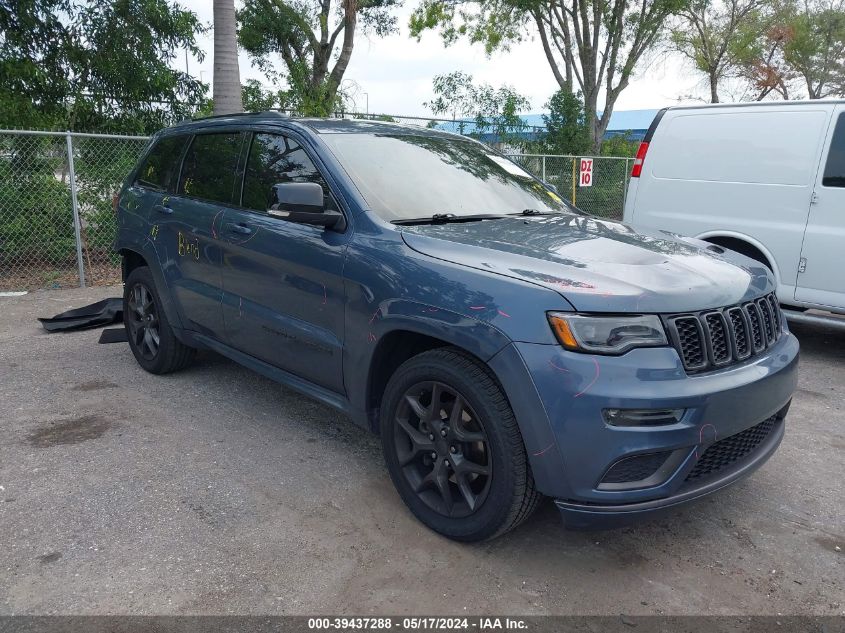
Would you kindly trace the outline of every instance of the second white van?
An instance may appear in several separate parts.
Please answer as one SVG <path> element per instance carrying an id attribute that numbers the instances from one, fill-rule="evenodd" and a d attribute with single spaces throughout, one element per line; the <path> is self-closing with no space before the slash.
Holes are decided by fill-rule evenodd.
<path id="1" fill-rule="evenodd" d="M 673 231 L 743 253 L 769 266 L 778 280 L 778 297 L 792 321 L 823 322 L 845 328 L 845 318 L 805 311 L 810 308 L 845 315 L 845 100 L 821 100 L 817 101 L 679 106 L 659 111 L 638 151 L 627 192 L 624 220 L 631 225 Z"/>

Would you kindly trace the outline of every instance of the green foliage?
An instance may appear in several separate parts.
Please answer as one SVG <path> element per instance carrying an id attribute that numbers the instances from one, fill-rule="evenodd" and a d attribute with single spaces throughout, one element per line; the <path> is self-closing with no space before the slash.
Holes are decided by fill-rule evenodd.
<path id="1" fill-rule="evenodd" d="M 586 124 L 590 132 L 594 153 L 598 151 L 616 101 L 629 82 L 640 60 L 656 47 L 665 32 L 668 18 L 682 9 L 689 0 L 421 0 L 410 18 L 411 35 L 419 38 L 425 30 L 438 30 L 445 44 L 449 45 L 460 39 L 482 44 L 488 54 L 497 49 L 506 49 L 512 44 L 538 34 L 551 71 L 562 89 L 572 92 L 577 87 L 583 96 Z M 604 107 L 599 106 L 600 97 L 604 99 Z"/>
<path id="2" fill-rule="evenodd" d="M 674 47 L 688 57 L 697 70 L 708 76 L 712 102 L 719 101 L 719 84 L 724 79 L 736 81 L 745 89 L 744 98 L 754 100 L 775 98 L 790 99 L 803 92 L 812 99 L 845 95 L 845 2 L 841 0 L 776 0 L 769 2 L 758 0 L 694 0 L 688 10 L 683 11 L 671 37 Z"/>
<path id="3" fill-rule="evenodd" d="M 0 0 L 0 125 L 12 127 L 58 127 L 76 129 L 104 129 L 127 132 L 149 132 L 172 120 L 189 115 L 193 109 L 185 104 L 199 102 L 205 87 L 193 78 L 170 67 L 185 48 L 201 59 L 202 51 L 196 44 L 196 34 L 204 30 L 195 14 L 165 0 L 78 0 Z"/>
<path id="4" fill-rule="evenodd" d="M 0 268 L 11 268 L 38 264 L 57 265 L 73 261 L 75 250 L 72 209 L 69 188 L 61 180 L 67 177 L 62 160 L 54 158 L 61 155 L 64 139 L 19 136 L 10 138 L 3 144 L 0 165 Z"/>
<path id="5" fill-rule="evenodd" d="M 249 79 L 242 87 L 242 97 L 243 107 L 245 112 L 261 112 L 273 109 L 279 107 L 279 95 L 264 89 L 259 81 L 254 79 Z"/>
<path id="6" fill-rule="evenodd" d="M 472 114 L 474 109 L 475 103 L 474 97 L 475 89 L 472 76 L 459 70 L 450 73 L 435 75 L 432 81 L 432 87 L 435 97 L 432 101 L 423 103 L 435 114 L 440 115 L 449 114 L 453 119 Z"/>
<path id="7" fill-rule="evenodd" d="M 550 99 L 546 106 L 549 110 L 549 115 L 544 114 L 543 119 L 546 126 L 546 134 L 541 143 L 541 151 L 552 154 L 577 155 L 589 152 L 592 146 L 590 133 L 585 121 L 584 108 L 580 93 L 575 94 L 566 90 L 559 90 Z"/>
<path id="8" fill-rule="evenodd" d="M 809 3 L 786 19 L 791 35 L 784 44 L 784 60 L 791 68 L 796 76 L 802 79 L 808 94 L 811 99 L 845 95 L 845 12 L 842 1 L 833 3 Z"/>
<path id="9" fill-rule="evenodd" d="M 639 141 L 632 138 L 628 130 L 620 134 L 614 134 L 604 140 L 601 147 L 601 155 L 611 157 L 635 157 L 640 143 Z"/>
<path id="10" fill-rule="evenodd" d="M 458 131 L 472 136 L 493 135 L 502 143 L 513 146 L 522 144 L 520 133 L 524 132 L 527 126 L 519 114 L 530 108 L 530 101 L 507 85 L 495 88 L 487 84 L 474 85 L 472 75 L 457 71 L 447 74 L 435 76 L 433 80 L 433 90 L 435 97 L 432 101 L 424 103 L 435 115 L 451 114 L 453 119 L 460 117 L 472 118 L 472 124 L 462 121 L 458 122 Z"/>
<path id="11" fill-rule="evenodd" d="M 749 25 L 760 26 L 765 19 L 766 12 L 762 10 L 760 0 L 693 0 L 679 14 L 678 19 L 671 32 L 671 45 L 692 63 L 695 69 L 707 76 L 711 103 L 719 102 L 719 85 L 722 80 L 733 75 L 735 67 L 755 38 L 751 35 L 757 30 Z"/>
<path id="12" fill-rule="evenodd" d="M 284 105 L 306 116 L 326 116 L 342 108 L 341 83 L 353 51 L 356 32 L 384 36 L 396 30 L 396 18 L 390 13 L 400 0 L 338 0 L 335 6 L 331 0 L 245 0 L 243 8 L 238 12 L 240 45 L 248 52 L 254 65 L 263 71 L 273 83 L 287 83 L 287 89 L 280 93 Z M 276 67 L 280 60 L 281 68 Z"/>

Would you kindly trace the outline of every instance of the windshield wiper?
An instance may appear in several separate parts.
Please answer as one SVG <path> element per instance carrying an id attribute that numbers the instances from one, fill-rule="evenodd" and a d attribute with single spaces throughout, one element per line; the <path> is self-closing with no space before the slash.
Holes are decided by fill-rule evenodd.
<path id="1" fill-rule="evenodd" d="M 485 214 L 459 215 L 452 213 L 437 213 L 427 217 L 397 219 L 392 221 L 393 224 L 400 225 L 439 224 L 468 222 L 492 219 L 501 219 L 507 216 L 499 214 Z"/>
<path id="2" fill-rule="evenodd" d="M 557 215 L 561 214 L 560 212 L 546 211 L 542 211 L 532 208 L 528 208 L 520 212 L 509 214 L 510 215 L 532 216 L 537 215 Z"/>

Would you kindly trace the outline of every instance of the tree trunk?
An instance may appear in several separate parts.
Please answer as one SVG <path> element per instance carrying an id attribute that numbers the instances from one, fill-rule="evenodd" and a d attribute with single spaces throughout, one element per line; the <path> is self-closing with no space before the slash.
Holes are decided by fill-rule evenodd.
<path id="1" fill-rule="evenodd" d="M 234 0 L 214 0 L 213 5 L 214 32 L 213 89 L 214 115 L 221 115 L 242 112 L 243 108 L 239 72 L 236 31 L 236 22 Z"/>
<path id="2" fill-rule="evenodd" d="M 709 75 L 709 79 L 711 96 L 711 103 L 719 103 L 718 88 L 718 79 L 715 73 L 711 72 Z"/>
<path id="3" fill-rule="evenodd" d="M 347 67 L 350 61 L 354 46 L 354 38 L 357 24 L 358 0 L 344 0 L 343 4 L 344 10 L 344 20 L 343 43 L 340 52 L 333 68 L 328 78 L 326 95 L 333 103 Z"/>

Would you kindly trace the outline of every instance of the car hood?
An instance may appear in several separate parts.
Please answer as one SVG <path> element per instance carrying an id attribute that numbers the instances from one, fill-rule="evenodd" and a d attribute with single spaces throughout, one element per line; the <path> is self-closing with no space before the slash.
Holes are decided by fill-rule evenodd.
<path id="1" fill-rule="evenodd" d="M 518 217 L 449 224 L 401 226 L 402 237 L 410 248 L 435 258 L 545 286 L 561 294 L 579 312 L 638 312 L 675 313 L 727 306 L 756 297 L 775 288 L 768 270 L 760 264 L 739 254 L 692 239 L 661 231 L 639 232 L 624 224 L 583 216 L 565 214 L 556 216 Z"/>

